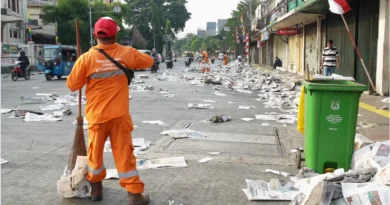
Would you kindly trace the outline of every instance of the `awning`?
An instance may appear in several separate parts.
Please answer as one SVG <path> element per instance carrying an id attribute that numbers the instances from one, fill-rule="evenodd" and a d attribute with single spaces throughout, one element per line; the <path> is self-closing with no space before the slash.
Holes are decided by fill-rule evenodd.
<path id="1" fill-rule="evenodd" d="M 4 23 L 10 23 L 14 22 L 23 21 L 23 19 L 17 16 L 3 15 L 1 15 L 1 22 Z"/>
<path id="2" fill-rule="evenodd" d="M 322 16 L 322 14 L 304 13 L 298 13 L 294 11 L 296 10 L 293 10 L 276 20 L 278 21 L 274 23 L 267 26 L 269 28 L 275 29 L 286 28 L 292 27 L 292 26 L 303 23 L 306 24 L 310 23 L 317 19 L 317 17 Z"/>
<path id="3" fill-rule="evenodd" d="M 323 15 L 323 14 L 326 10 L 323 9 L 327 7 L 327 1 L 319 0 L 310 0 L 293 9 L 284 15 L 280 17 L 274 22 L 268 25 L 267 28 L 279 29 L 280 28 L 288 28 L 301 23 L 306 24 L 308 24 L 314 22 L 317 18 L 318 17 Z"/>

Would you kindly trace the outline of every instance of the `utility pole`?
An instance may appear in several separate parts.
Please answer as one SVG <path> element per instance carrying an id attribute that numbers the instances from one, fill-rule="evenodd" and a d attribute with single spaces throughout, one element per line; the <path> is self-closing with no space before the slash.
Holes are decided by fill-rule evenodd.
<path id="1" fill-rule="evenodd" d="M 92 20 L 92 8 L 93 7 L 89 6 L 89 15 L 90 31 L 90 44 L 92 48 L 94 44 L 93 35 Z"/>
<path id="2" fill-rule="evenodd" d="M 252 4 L 253 0 L 251 0 L 249 4 L 249 18 L 250 22 L 249 26 L 248 41 L 249 46 L 248 51 L 248 62 L 250 66 L 251 63 L 251 51 L 250 47 L 251 39 L 251 34 L 252 18 Z"/>

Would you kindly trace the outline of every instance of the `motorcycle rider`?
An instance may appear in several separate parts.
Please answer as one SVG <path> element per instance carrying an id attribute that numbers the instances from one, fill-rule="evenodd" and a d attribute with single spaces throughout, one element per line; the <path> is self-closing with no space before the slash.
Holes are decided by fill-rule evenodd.
<path id="1" fill-rule="evenodd" d="M 155 61 L 157 66 L 157 70 L 159 67 L 159 62 L 160 64 L 159 59 L 159 57 L 157 53 L 155 47 L 154 49 L 153 47 L 151 56 Z"/>
<path id="2" fill-rule="evenodd" d="M 23 76 L 22 74 L 23 77 L 25 73 L 25 70 L 30 63 L 28 57 L 26 56 L 24 51 L 21 51 L 20 54 L 19 58 L 18 56 L 18 61 L 21 61 L 20 66 L 23 72 Z"/>

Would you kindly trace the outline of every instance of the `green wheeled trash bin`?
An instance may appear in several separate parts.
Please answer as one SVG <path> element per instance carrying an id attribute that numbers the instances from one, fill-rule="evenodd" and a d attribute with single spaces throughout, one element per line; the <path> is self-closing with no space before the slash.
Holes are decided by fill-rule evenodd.
<path id="1" fill-rule="evenodd" d="M 362 92 L 367 90 L 367 86 L 353 82 L 347 81 L 320 81 L 312 82 L 304 81 L 305 104 L 304 121 L 305 125 L 304 136 L 304 150 L 306 166 L 314 170 L 318 173 L 324 173 L 324 169 L 334 169 L 343 168 L 349 171 L 352 156 L 354 151 L 354 141 L 356 129 L 359 101 Z"/>

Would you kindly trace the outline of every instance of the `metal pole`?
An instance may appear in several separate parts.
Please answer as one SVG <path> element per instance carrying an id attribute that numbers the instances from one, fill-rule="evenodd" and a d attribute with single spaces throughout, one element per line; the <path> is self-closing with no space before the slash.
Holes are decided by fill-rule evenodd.
<path id="1" fill-rule="evenodd" d="M 154 29 L 153 27 L 154 33 L 154 47 L 156 50 L 156 40 L 155 29 L 155 25 L 153 25 Z"/>
<path id="2" fill-rule="evenodd" d="M 90 31 L 90 44 L 92 48 L 94 44 L 93 41 L 93 35 L 92 20 L 92 9 L 90 5 L 89 7 L 89 15 Z"/>
<path id="3" fill-rule="evenodd" d="M 249 27 L 248 40 L 249 47 L 248 48 L 248 63 L 250 66 L 251 62 L 251 51 L 250 53 L 251 47 L 250 48 L 251 39 L 251 35 L 250 37 L 251 32 L 252 16 L 252 0 L 251 0 L 249 4 L 250 13 L 249 14 L 250 23 Z"/>
<path id="4" fill-rule="evenodd" d="M 367 76 L 372 87 L 375 92 L 376 92 L 376 88 L 370 76 L 363 59 L 359 50 L 351 33 L 349 28 L 343 15 L 342 13 L 341 16 L 348 32 L 350 38 L 352 42 L 359 57 L 364 69 Z"/>

